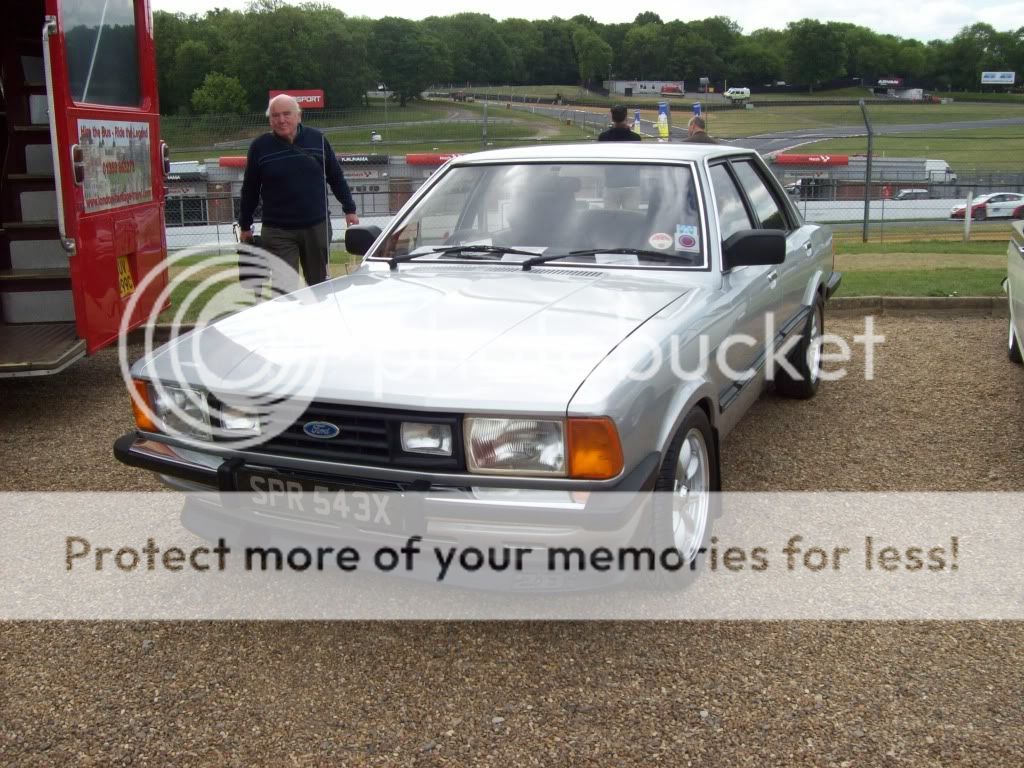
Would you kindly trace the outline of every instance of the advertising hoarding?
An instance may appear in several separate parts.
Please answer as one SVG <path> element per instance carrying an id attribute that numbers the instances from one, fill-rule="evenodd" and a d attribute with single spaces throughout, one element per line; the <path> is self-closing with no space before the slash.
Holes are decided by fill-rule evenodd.
<path id="1" fill-rule="evenodd" d="M 276 96 L 283 94 L 289 95 L 296 99 L 301 109 L 325 109 L 324 91 L 319 89 L 307 89 L 303 90 L 269 90 L 268 99 L 272 99 Z"/>
<path id="2" fill-rule="evenodd" d="M 1004 85 L 1015 85 L 1015 72 L 996 72 L 981 72 L 981 84 Z"/>

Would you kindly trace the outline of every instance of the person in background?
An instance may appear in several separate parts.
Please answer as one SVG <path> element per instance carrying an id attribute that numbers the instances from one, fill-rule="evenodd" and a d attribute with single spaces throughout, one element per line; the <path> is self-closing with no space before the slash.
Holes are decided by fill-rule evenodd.
<path id="1" fill-rule="evenodd" d="M 702 117 L 696 115 L 691 117 L 688 123 L 688 136 L 685 142 L 717 144 L 718 142 L 707 134 L 706 129 L 706 123 Z"/>
<path id="2" fill-rule="evenodd" d="M 358 224 L 357 208 L 334 151 L 322 133 L 301 124 L 301 110 L 293 97 L 283 94 L 271 99 L 266 112 L 272 130 L 253 140 L 249 148 L 241 193 L 239 223 L 242 242 L 251 242 L 254 211 L 262 198 L 262 247 L 271 252 L 290 269 L 281 269 L 279 264 L 272 264 L 275 292 L 287 292 L 297 288 L 297 275 L 300 265 L 307 284 L 313 285 L 326 280 L 331 236 L 327 192 L 327 185 L 341 204 L 348 225 Z"/>
<path id="3" fill-rule="evenodd" d="M 627 121 L 627 110 L 625 106 L 620 105 L 616 105 L 611 108 L 610 112 L 613 125 L 601 133 L 598 137 L 598 141 L 641 141 L 641 135 L 632 131 Z"/>
<path id="4" fill-rule="evenodd" d="M 625 165 L 609 166 L 605 173 L 604 202 L 606 209 L 638 209 L 640 193 L 639 172 L 637 168 Z M 613 125 L 599 135 L 598 141 L 641 141 L 640 135 L 632 131 L 627 122 L 627 110 L 625 106 L 617 105 L 610 109 Z"/>

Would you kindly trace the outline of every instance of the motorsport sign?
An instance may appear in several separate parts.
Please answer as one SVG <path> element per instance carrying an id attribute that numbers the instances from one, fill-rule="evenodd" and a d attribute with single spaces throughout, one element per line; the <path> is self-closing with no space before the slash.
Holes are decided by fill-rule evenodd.
<path id="1" fill-rule="evenodd" d="M 270 90 L 268 100 L 273 98 L 279 95 L 286 94 L 295 98 L 301 109 L 322 109 L 325 107 L 324 90 L 316 89 L 318 90 Z"/>

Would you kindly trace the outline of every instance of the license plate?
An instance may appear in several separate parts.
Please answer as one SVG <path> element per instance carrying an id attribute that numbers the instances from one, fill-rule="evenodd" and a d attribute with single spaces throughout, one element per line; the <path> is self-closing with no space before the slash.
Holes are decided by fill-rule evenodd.
<path id="1" fill-rule="evenodd" d="M 236 486 L 249 508 L 279 516 L 337 526 L 348 524 L 364 529 L 391 531 L 403 531 L 402 521 L 396 515 L 395 500 L 400 494 L 367 487 L 336 485 L 309 478 L 239 471 L 236 475 Z"/>
<path id="2" fill-rule="evenodd" d="M 135 286 L 127 257 L 121 256 L 117 258 L 117 265 L 120 294 L 122 298 L 129 296 L 134 292 Z"/>

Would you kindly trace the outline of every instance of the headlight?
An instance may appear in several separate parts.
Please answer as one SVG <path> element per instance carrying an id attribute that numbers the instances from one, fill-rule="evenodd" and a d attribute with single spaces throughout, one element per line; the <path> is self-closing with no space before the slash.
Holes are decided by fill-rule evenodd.
<path id="1" fill-rule="evenodd" d="M 566 476 L 566 465 L 564 423 L 560 420 L 515 419 L 470 417 L 465 420 L 467 465 L 470 472 L 493 474 Z"/>
<path id="2" fill-rule="evenodd" d="M 198 390 L 165 386 L 156 386 L 151 384 L 149 388 L 153 410 L 161 429 L 169 434 L 202 439 L 210 439 L 211 435 L 208 404 L 205 393 Z"/>
<path id="3" fill-rule="evenodd" d="M 451 456 L 453 444 L 451 426 L 444 424 L 402 422 L 401 427 L 401 447 L 404 452 L 443 456 Z"/>
<path id="4" fill-rule="evenodd" d="M 471 473 L 562 476 L 575 479 L 604 480 L 614 478 L 622 472 L 624 465 L 621 443 L 614 422 L 608 418 L 570 418 L 566 420 L 513 419 L 469 417 L 465 423 L 467 466 Z"/>

